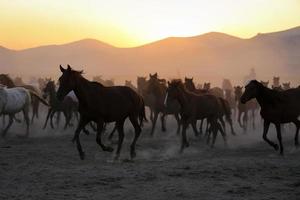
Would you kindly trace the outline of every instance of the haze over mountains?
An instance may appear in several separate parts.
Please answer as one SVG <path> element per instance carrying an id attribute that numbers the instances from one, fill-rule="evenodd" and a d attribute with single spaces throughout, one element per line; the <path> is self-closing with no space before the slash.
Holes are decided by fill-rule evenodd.
<path id="1" fill-rule="evenodd" d="M 15 51 L 0 47 L 0 65 L 1 73 L 7 73 L 14 75 L 29 77 L 30 76 L 48 76 L 57 77 L 60 73 L 58 68 L 59 64 L 69 64 L 78 69 L 85 69 L 86 76 L 90 78 L 95 75 L 102 75 L 106 78 L 114 77 L 121 80 L 128 79 L 134 79 L 138 75 L 148 75 L 148 73 L 157 72 L 162 76 L 170 78 L 178 77 L 191 76 L 204 81 L 211 80 L 220 82 L 224 78 L 230 78 L 238 81 L 249 72 L 250 68 L 254 67 L 260 79 L 270 79 L 274 76 L 280 75 L 283 80 L 291 80 L 296 84 L 300 84 L 300 27 L 273 33 L 259 34 L 252 38 L 248 39 L 243 39 L 221 33 L 214 32 L 192 37 L 172 37 L 141 46 L 132 48 L 118 48 L 94 39 L 86 39 L 66 44 L 45 46 Z"/>

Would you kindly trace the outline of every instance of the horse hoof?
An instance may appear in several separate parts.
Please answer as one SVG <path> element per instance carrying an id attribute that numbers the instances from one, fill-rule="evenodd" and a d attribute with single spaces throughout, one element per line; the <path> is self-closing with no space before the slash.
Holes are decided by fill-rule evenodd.
<path id="1" fill-rule="evenodd" d="M 279 148 L 280 147 L 276 144 L 274 144 L 274 148 L 277 152 Z"/>
<path id="2" fill-rule="evenodd" d="M 86 159 L 85 158 L 85 154 L 86 153 L 83 152 L 79 153 L 81 161 L 82 160 Z"/>
<path id="3" fill-rule="evenodd" d="M 166 132 L 166 129 L 164 128 L 163 127 L 162 132 Z"/>

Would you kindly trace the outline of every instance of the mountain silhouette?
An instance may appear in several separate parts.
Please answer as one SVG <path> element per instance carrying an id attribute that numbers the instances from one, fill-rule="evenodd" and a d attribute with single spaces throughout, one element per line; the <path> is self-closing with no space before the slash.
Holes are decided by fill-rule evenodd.
<path id="1" fill-rule="evenodd" d="M 134 77 L 138 75 L 147 75 L 148 73 L 157 72 L 163 76 L 170 77 L 175 77 L 180 74 L 189 76 L 193 76 L 204 80 L 208 80 L 216 78 L 236 78 L 244 76 L 253 66 L 259 75 L 261 73 L 261 78 L 279 75 L 287 79 L 296 80 L 300 79 L 296 76 L 300 71 L 300 61 L 299 57 L 300 47 L 300 27 L 294 28 L 278 32 L 258 34 L 254 37 L 247 39 L 238 38 L 224 33 L 212 32 L 197 36 L 191 37 L 171 37 L 137 47 L 129 48 L 118 48 L 100 41 L 93 39 L 85 39 L 61 45 L 51 45 L 43 46 L 21 50 L 11 50 L 0 46 L 0 67 L 3 73 L 28 76 L 48 76 L 57 77 L 60 73 L 58 69 L 59 64 L 65 65 L 68 64 L 78 69 L 84 69 L 87 76 L 101 75 L 111 77 Z"/>

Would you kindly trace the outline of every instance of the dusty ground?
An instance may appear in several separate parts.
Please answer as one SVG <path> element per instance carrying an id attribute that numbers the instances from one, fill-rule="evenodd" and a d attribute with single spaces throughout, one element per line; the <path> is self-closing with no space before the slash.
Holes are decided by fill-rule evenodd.
<path id="1" fill-rule="evenodd" d="M 281 199 L 295 200 L 300 198 L 300 151 L 295 149 L 292 142 L 294 131 L 294 126 L 284 134 L 285 156 L 281 157 L 261 139 L 261 127 L 255 132 L 242 133 L 241 129 L 236 128 L 239 135 L 234 137 L 229 135 L 228 144 L 225 148 L 219 136 L 215 149 L 209 148 L 203 140 L 195 139 L 190 132 L 191 147 L 182 154 L 178 153 L 179 138 L 174 134 L 173 120 L 169 116 L 168 133 L 157 131 L 155 138 L 149 138 L 149 125 L 145 128 L 137 148 L 137 158 L 132 162 L 127 160 L 129 153 L 128 145 L 132 138 L 132 134 L 127 134 L 127 139 L 125 143 L 120 161 L 113 161 L 111 153 L 104 152 L 97 146 L 94 135 L 86 136 L 81 134 L 82 144 L 86 154 L 86 160 L 81 161 L 78 156 L 75 145 L 70 142 L 73 130 L 63 132 L 60 127 L 57 131 L 41 130 L 41 122 L 34 125 L 31 137 L 27 139 L 23 139 L 13 136 L 17 133 L 22 133 L 22 125 L 15 125 L 6 140 L 0 139 L 0 199 L 136 199 Z M 271 138 L 276 141 L 273 128 L 270 133 Z M 126 128 L 127 132 L 131 132 L 132 128 Z"/>

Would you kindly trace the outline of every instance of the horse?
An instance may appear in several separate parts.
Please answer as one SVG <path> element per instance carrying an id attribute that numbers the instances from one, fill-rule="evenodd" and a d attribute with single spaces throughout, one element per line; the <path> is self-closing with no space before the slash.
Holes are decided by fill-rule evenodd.
<path id="1" fill-rule="evenodd" d="M 78 108 L 78 102 L 74 100 L 71 96 L 66 96 L 63 101 L 59 101 L 56 96 L 55 82 L 51 80 L 50 79 L 43 90 L 43 97 L 46 99 L 49 95 L 49 102 L 50 106 L 48 110 L 47 116 L 44 124 L 43 129 L 45 129 L 47 125 L 47 123 L 50 117 L 50 122 L 51 128 L 54 128 L 53 121 L 53 117 L 56 112 L 61 112 L 64 114 L 65 120 L 65 124 L 64 129 L 66 129 L 70 124 L 71 119 L 74 112 L 77 112 Z"/>
<path id="2" fill-rule="evenodd" d="M 158 78 L 157 73 L 153 75 L 150 74 L 150 79 L 146 90 L 147 94 L 152 95 L 153 99 L 151 102 L 150 106 L 153 113 L 152 127 L 150 135 L 153 136 L 156 124 L 156 123 L 159 113 L 162 113 L 161 118 L 161 129 L 164 133 L 166 131 L 165 122 L 165 116 L 168 115 L 174 115 L 175 118 L 177 122 L 177 134 L 179 134 L 181 125 L 180 122 L 179 111 L 180 113 L 180 106 L 178 102 L 174 100 L 174 101 L 170 102 L 167 106 L 164 104 L 164 100 L 166 93 L 167 88 L 165 84 L 165 82 Z"/>
<path id="3" fill-rule="evenodd" d="M 153 124 L 153 109 L 152 111 L 151 106 L 155 100 L 155 97 L 151 94 L 147 93 L 147 90 L 149 82 L 146 78 L 147 77 L 137 77 L 137 90 L 138 94 L 142 96 L 144 100 L 145 104 L 150 110 L 150 119 Z"/>
<path id="4" fill-rule="evenodd" d="M 9 88 L 13 88 L 17 86 L 19 87 L 23 87 L 27 89 L 33 93 L 31 93 L 29 94 L 36 93 L 34 94 L 39 94 L 39 90 L 33 86 L 31 85 L 16 85 L 13 81 L 9 76 L 8 74 L 0 74 L 0 84 L 6 85 Z M 31 99 L 32 108 L 32 112 L 31 123 L 33 123 L 34 119 L 39 117 L 39 103 L 41 98 L 37 98 L 36 96 L 32 96 Z M 23 81 L 19 80 L 21 78 L 17 79 L 20 83 L 23 83 Z"/>
<path id="5" fill-rule="evenodd" d="M 135 91 L 137 92 L 137 88 L 133 85 L 131 81 L 125 80 L 125 86 L 129 87 Z"/>
<path id="6" fill-rule="evenodd" d="M 94 78 L 93 76 L 93 81 L 100 83 L 105 86 L 114 86 L 115 84 L 114 85 L 114 80 L 112 79 L 106 80 L 102 79 L 102 76 L 95 76 Z"/>
<path id="7" fill-rule="evenodd" d="M 225 145 L 226 143 L 226 135 L 222 127 L 218 122 L 219 115 L 222 115 L 222 106 L 219 101 L 218 97 L 211 95 L 200 95 L 190 92 L 185 89 L 184 85 L 181 80 L 173 80 L 170 82 L 168 82 L 168 86 L 167 91 L 165 98 L 165 104 L 167 105 L 170 101 L 174 100 L 178 101 L 181 107 L 181 109 L 182 135 L 180 152 L 183 152 L 184 149 L 189 146 L 186 135 L 186 130 L 189 124 L 191 124 L 194 132 L 197 132 L 196 125 L 196 121 L 200 119 L 207 118 L 211 126 L 210 130 L 211 129 L 213 133 L 213 141 L 210 147 L 213 147 L 216 139 L 217 133 L 220 130 L 224 140 Z"/>
<path id="8" fill-rule="evenodd" d="M 282 89 L 285 90 L 291 89 L 290 82 L 285 82 L 287 83 L 282 83 L 283 87 Z"/>
<path id="9" fill-rule="evenodd" d="M 223 106 L 223 114 L 219 119 L 223 126 L 224 132 L 225 130 L 225 123 L 223 119 L 223 116 L 227 117 L 226 118 L 226 120 L 229 124 L 231 128 L 231 131 L 232 135 L 235 135 L 234 128 L 233 130 L 233 125 L 231 117 L 231 110 L 229 102 L 221 97 L 218 97 Z M 189 91 L 200 95 L 210 94 L 210 92 L 209 90 L 199 89 L 196 88 L 194 82 L 193 83 L 193 78 L 189 78 L 185 77 L 184 87 Z M 200 129 L 200 133 L 202 133 L 203 122 L 204 120 L 205 119 L 201 120 L 199 131 Z M 208 131 L 208 126 L 209 124 L 207 122 L 206 134 Z"/>
<path id="10" fill-rule="evenodd" d="M 237 102 L 238 118 L 238 123 L 242 129 L 243 128 L 245 132 L 247 130 L 248 122 L 248 112 L 251 111 L 251 114 L 252 128 L 255 129 L 255 113 L 258 108 L 257 102 L 254 100 L 252 100 L 244 104 L 240 102 L 240 99 L 243 93 L 243 87 L 239 86 L 236 86 L 235 89 L 235 101 Z M 243 114 L 243 125 L 241 122 L 241 117 Z"/>
<path id="11" fill-rule="evenodd" d="M 218 87 L 215 87 L 211 88 L 211 83 L 207 82 L 205 82 L 203 86 L 203 89 L 206 90 L 211 94 L 218 97 L 224 98 L 224 94 L 222 89 Z"/>
<path id="12" fill-rule="evenodd" d="M 259 104 L 261 108 L 260 114 L 264 121 L 263 135 L 263 139 L 271 146 L 277 151 L 279 148 L 277 144 L 268 139 L 267 135 L 270 124 L 272 123 L 275 125 L 277 133 L 277 138 L 279 142 L 280 150 L 280 154 L 283 155 L 284 151 L 282 143 L 281 128 L 280 124 L 293 122 L 296 127 L 296 132 L 294 140 L 296 148 L 299 146 L 298 138 L 300 125 L 298 118 L 300 114 L 300 88 L 291 89 L 283 91 L 278 91 L 267 88 L 257 81 L 253 80 L 246 85 L 245 90 L 243 94 L 240 99 L 241 103 L 245 103 L 254 98 L 256 99 Z"/>
<path id="13" fill-rule="evenodd" d="M 269 81 L 260 81 L 260 83 L 264 85 L 266 87 L 268 87 Z"/>
<path id="14" fill-rule="evenodd" d="M 0 89 L 0 115 L 8 115 L 9 117 L 9 122 L 8 124 L 2 133 L 2 137 L 5 137 L 14 120 L 14 115 L 22 111 L 23 113 L 26 124 L 26 132 L 25 136 L 28 137 L 29 133 L 29 127 L 30 123 L 29 116 L 29 108 L 31 104 L 31 96 L 37 94 L 32 94 L 32 91 L 30 91 L 22 87 L 7 88 L 1 86 Z"/>
<path id="15" fill-rule="evenodd" d="M 60 70 L 62 74 L 59 79 L 59 87 L 57 93 L 57 98 L 62 101 L 69 92 L 73 90 L 79 101 L 79 109 L 80 119 L 72 141 L 76 142 L 79 155 L 82 160 L 85 158 L 85 154 L 82 148 L 79 137 L 81 131 L 89 122 L 94 121 L 97 125 L 97 132 L 96 141 L 103 151 L 113 152 L 113 148 L 109 146 L 104 145 L 101 137 L 103 130 L 104 123 L 116 122 L 117 129 L 119 134 L 119 139 L 115 159 L 119 158 L 120 153 L 124 137 L 124 123 L 126 118 L 128 117 L 135 130 L 135 135 L 130 147 L 130 155 L 132 160 L 136 155 L 135 146 L 141 132 L 141 125 L 144 120 L 146 120 L 144 103 L 142 97 L 130 88 L 125 86 L 117 86 L 107 87 L 99 83 L 87 80 L 82 75 L 83 71 L 79 71 L 73 70 L 69 64 L 66 70 L 60 64 Z"/>

